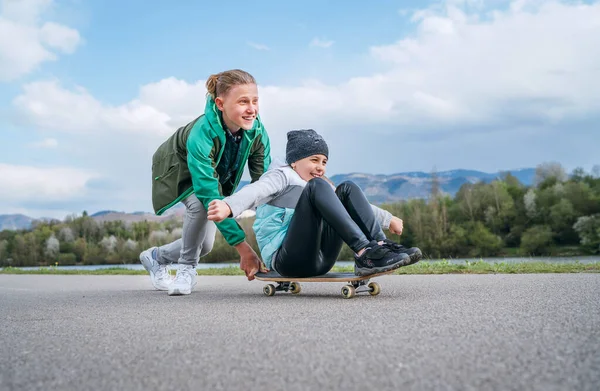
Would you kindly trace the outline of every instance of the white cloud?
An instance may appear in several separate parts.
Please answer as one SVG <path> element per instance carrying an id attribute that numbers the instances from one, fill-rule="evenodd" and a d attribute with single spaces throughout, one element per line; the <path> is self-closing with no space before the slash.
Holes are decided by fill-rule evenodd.
<path id="1" fill-rule="evenodd" d="M 3 184 L 0 188 L 0 198 L 5 202 L 38 202 L 42 200 L 46 202 L 63 201 L 83 196 L 86 191 L 86 183 L 97 176 L 94 172 L 86 170 L 66 167 L 40 167 L 13 165 L 0 163 L 0 175 L 3 179 Z"/>
<path id="2" fill-rule="evenodd" d="M 1 15 L 9 19 L 27 24 L 34 24 L 38 22 L 41 14 L 52 5 L 53 0 L 1 0 L 0 5 Z"/>
<path id="3" fill-rule="evenodd" d="M 154 134 L 162 134 L 172 131 L 168 124 L 170 116 L 156 108 L 136 99 L 119 106 L 104 105 L 81 87 L 77 87 L 72 91 L 63 88 L 57 80 L 28 83 L 23 87 L 24 93 L 16 98 L 13 103 L 22 115 L 23 121 L 28 121 L 41 128 L 56 130 L 74 133 L 86 133 L 118 131 L 127 131 Z M 148 86 L 147 88 L 151 90 L 156 87 Z"/>
<path id="4" fill-rule="evenodd" d="M 141 87 L 139 97 L 139 101 L 146 105 L 156 108 L 159 112 L 163 113 L 169 117 L 167 127 L 171 128 L 181 126 L 190 120 L 201 114 L 204 110 L 206 99 L 206 95 L 205 80 L 200 80 L 191 84 L 185 81 L 171 77 L 159 81 L 159 82 L 147 84 Z"/>
<path id="5" fill-rule="evenodd" d="M 315 37 L 309 44 L 310 47 L 329 48 L 334 44 L 334 41 L 328 40 L 323 40 L 319 38 Z"/>
<path id="6" fill-rule="evenodd" d="M 34 143 L 31 146 L 35 148 L 48 149 L 52 149 L 57 147 L 59 142 L 55 139 L 51 138 L 48 138 Z"/>
<path id="7" fill-rule="evenodd" d="M 258 43 L 250 42 L 248 42 L 248 45 L 253 48 L 262 51 L 269 51 L 270 49 L 267 45 Z"/>
<path id="8" fill-rule="evenodd" d="M 78 31 L 62 25 L 51 22 L 46 22 L 41 28 L 39 32 L 41 41 L 53 48 L 59 49 L 65 53 L 73 53 L 81 40 Z"/>
<path id="9" fill-rule="evenodd" d="M 285 134 L 289 129 L 312 127 L 324 134 L 331 146 L 330 169 L 337 173 L 355 171 L 374 172 L 437 168 L 506 169 L 534 165 L 559 154 L 573 164 L 592 164 L 593 146 L 600 143 L 599 134 L 590 130 L 588 121 L 600 112 L 600 4 L 546 2 L 514 3 L 502 11 L 486 9 L 480 2 L 450 1 L 440 7 L 414 12 L 412 19 L 416 26 L 415 33 L 396 42 L 373 47 L 367 52 L 386 69 L 375 74 L 352 78 L 336 84 L 307 79 L 292 87 L 259 85 L 261 114 L 270 134 L 274 156 L 281 156 L 285 150 Z M 70 132 L 79 143 L 74 148 L 95 171 L 118 181 L 116 194 L 137 209 L 148 210 L 150 191 L 149 171 L 152 152 L 167 135 L 202 113 L 205 101 L 204 80 L 191 83 L 172 77 L 140 87 L 139 95 L 122 104 L 110 105 L 100 102 L 82 87 L 68 88 L 55 81 L 41 81 L 25 85 L 22 94 L 13 101 L 21 120 L 50 130 Z M 113 202 L 107 202 L 106 207 L 124 209 Z M 111 151 L 113 158 L 106 159 L 106 151 Z M 61 151 L 69 140 L 61 140 Z M 507 151 L 512 151 L 515 157 L 507 158 Z"/>
<path id="10" fill-rule="evenodd" d="M 314 79 L 293 87 L 260 86 L 262 115 L 273 127 L 284 129 L 316 123 L 333 130 L 352 124 L 376 125 L 374 131 L 383 133 L 422 130 L 441 132 L 463 125 L 491 126 L 522 119 L 546 125 L 593 114 L 600 110 L 600 50 L 600 3 L 589 5 L 533 1 L 501 11 L 482 10 L 479 2 L 454 0 L 444 6 L 415 12 L 416 33 L 395 43 L 371 48 L 370 54 L 388 67 L 386 71 L 369 76 L 356 77 L 338 84 L 326 84 Z M 141 87 L 139 97 L 118 106 L 103 105 L 80 86 L 69 91 L 54 80 L 27 84 L 22 95 L 13 101 L 24 118 L 41 127 L 74 132 L 106 131 L 114 129 L 160 135 L 168 134 L 203 111 L 205 96 L 204 80 L 192 84 L 175 78 L 169 78 Z M 465 9 L 475 9 L 469 14 Z M 482 15 L 494 15 L 486 19 Z"/>
<path id="11" fill-rule="evenodd" d="M 50 49 L 57 49 L 65 53 L 72 53 L 81 42 L 80 34 L 74 29 L 52 22 L 41 23 L 41 17 L 46 9 L 52 5 L 52 0 L 2 0 L 0 18 L 0 81 L 10 81 L 33 71 L 43 62 L 56 60 L 58 56 Z"/>
<path id="12" fill-rule="evenodd" d="M 566 4 L 555 2 L 521 2 L 513 2 L 508 11 L 493 11 L 491 19 L 478 18 L 479 14 L 470 14 L 450 4 L 440 12 L 430 10 L 418 16 L 418 33 L 414 37 L 402 39 L 396 43 L 372 48 L 372 54 L 377 58 L 388 63 L 393 70 L 387 76 L 391 87 L 396 89 L 398 98 L 413 96 L 408 102 L 411 106 L 417 103 L 414 92 L 421 91 L 446 102 L 455 108 L 458 120 L 485 122 L 496 122 L 504 116 L 524 116 L 544 122 L 552 122 L 593 113 L 599 108 L 600 89 L 600 52 L 596 48 L 600 47 L 600 5 Z"/>

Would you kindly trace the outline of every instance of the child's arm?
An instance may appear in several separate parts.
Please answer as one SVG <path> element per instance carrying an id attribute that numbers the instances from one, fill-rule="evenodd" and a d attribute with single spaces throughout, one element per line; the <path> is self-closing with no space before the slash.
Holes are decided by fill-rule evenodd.
<path id="1" fill-rule="evenodd" d="M 287 184 L 287 179 L 284 173 L 279 170 L 269 170 L 259 180 L 251 184 L 245 186 L 237 192 L 221 200 L 227 204 L 230 210 L 230 215 L 225 217 L 236 217 L 246 210 L 255 208 L 260 205 L 268 202 L 273 199 L 276 195 L 286 188 Z"/>
<path id="2" fill-rule="evenodd" d="M 371 206 L 376 218 L 380 224 L 382 229 L 388 229 L 390 228 L 390 224 L 394 216 L 389 212 L 376 206 L 371 204 Z"/>

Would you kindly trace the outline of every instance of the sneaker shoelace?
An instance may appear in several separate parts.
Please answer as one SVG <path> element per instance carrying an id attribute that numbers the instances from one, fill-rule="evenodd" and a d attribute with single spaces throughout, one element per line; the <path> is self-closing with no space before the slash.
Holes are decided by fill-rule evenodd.
<path id="1" fill-rule="evenodd" d="M 156 277 L 159 279 L 165 279 L 167 280 L 171 278 L 169 269 L 168 265 L 161 265 L 158 270 L 156 274 Z"/>
<path id="2" fill-rule="evenodd" d="M 183 269 L 185 270 L 178 270 L 176 274 L 175 281 L 173 282 L 177 283 L 180 283 L 191 284 L 192 277 L 191 275 L 191 271 L 187 270 Z"/>

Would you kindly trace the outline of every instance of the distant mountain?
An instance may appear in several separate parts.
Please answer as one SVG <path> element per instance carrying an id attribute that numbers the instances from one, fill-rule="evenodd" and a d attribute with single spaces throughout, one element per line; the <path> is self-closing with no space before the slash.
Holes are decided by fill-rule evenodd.
<path id="1" fill-rule="evenodd" d="M 337 185 L 347 180 L 351 180 L 359 185 L 372 203 L 387 203 L 416 198 L 426 198 L 430 195 L 433 174 L 422 172 L 406 172 L 389 175 L 358 173 L 334 175 L 330 179 Z M 490 182 L 501 177 L 507 172 L 488 173 L 472 170 L 460 170 L 443 171 L 436 173 L 441 192 L 454 196 L 464 183 Z M 535 168 L 512 170 L 508 171 L 526 186 L 532 185 L 535 174 Z"/>
<path id="2" fill-rule="evenodd" d="M 98 222 L 113 221 L 136 222 L 147 221 L 161 221 L 166 220 L 172 217 L 172 215 L 158 216 L 153 213 L 147 212 L 140 212 L 140 211 L 131 213 L 112 211 L 101 211 L 90 215 L 94 220 Z"/>
<path id="3" fill-rule="evenodd" d="M 10 215 L 0 215 L 0 231 L 5 230 L 15 230 L 30 229 L 34 220 L 33 218 L 20 214 L 12 214 Z"/>
<path id="4" fill-rule="evenodd" d="M 432 173 L 418 172 L 405 172 L 390 175 L 359 173 L 333 175 L 330 179 L 337 185 L 347 180 L 352 180 L 360 186 L 372 203 L 387 203 L 416 198 L 427 198 L 431 192 Z M 442 192 L 454 196 L 464 183 L 476 183 L 482 181 L 487 183 L 501 177 L 505 172 L 509 172 L 523 184 L 527 186 L 532 185 L 535 175 L 535 168 L 520 169 L 494 173 L 487 173 L 479 171 L 461 169 L 437 172 L 436 174 Z M 141 211 L 130 213 L 121 212 L 113 210 L 103 210 L 90 215 L 93 219 L 99 222 L 120 220 L 129 222 L 150 221 L 162 221 L 185 213 L 184 204 L 180 203 L 167 211 L 163 216 L 157 216 L 153 213 Z M 18 230 L 31 228 L 32 223 L 35 219 L 19 214 L 12 215 L 0 215 L 0 231 L 4 229 Z M 248 184 L 248 181 L 241 181 L 239 189 Z"/>
<path id="5" fill-rule="evenodd" d="M 89 216 L 93 218 L 97 218 L 113 213 L 119 213 L 119 212 L 112 210 L 105 210 L 103 211 L 99 211 Z"/>

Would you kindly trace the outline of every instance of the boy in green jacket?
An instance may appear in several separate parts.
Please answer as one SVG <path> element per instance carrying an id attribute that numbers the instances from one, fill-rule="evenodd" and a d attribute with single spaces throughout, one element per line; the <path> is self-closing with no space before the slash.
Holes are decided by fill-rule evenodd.
<path id="1" fill-rule="evenodd" d="M 148 272 L 155 289 L 167 290 L 169 295 L 189 295 L 196 283 L 196 268 L 199 258 L 212 251 L 217 227 L 229 245 L 234 246 L 240 255 L 240 266 L 249 280 L 254 279 L 254 275 L 262 266 L 261 260 L 245 240 L 245 232 L 232 217 L 215 224 L 207 219 L 208 204 L 212 201 L 233 194 L 239 183 L 246 161 L 249 168 L 252 182 L 257 181 L 271 163 L 269 138 L 258 115 L 258 90 L 254 77 L 242 70 L 230 70 L 210 76 L 206 83 L 208 96 L 204 114 L 179 129 L 159 147 L 153 156 L 152 167 L 152 199 L 154 211 L 159 215 L 179 202 L 183 202 L 186 208 L 183 225 L 182 238 L 163 246 L 150 248 L 140 253 L 140 260 Z M 180 263 L 174 281 L 169 274 L 167 267 L 171 263 Z"/>

